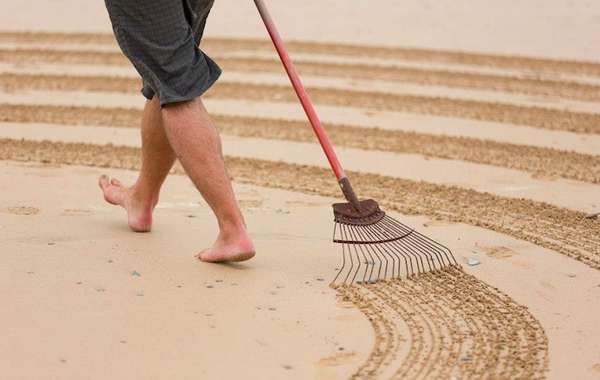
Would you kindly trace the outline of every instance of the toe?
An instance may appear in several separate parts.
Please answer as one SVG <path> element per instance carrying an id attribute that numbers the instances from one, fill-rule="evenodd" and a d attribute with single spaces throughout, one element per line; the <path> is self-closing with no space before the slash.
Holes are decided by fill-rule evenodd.
<path id="1" fill-rule="evenodd" d="M 109 184 L 109 180 L 108 176 L 104 175 L 101 175 L 99 178 L 98 185 L 99 183 L 100 188 L 104 190 Z"/>
<path id="2" fill-rule="evenodd" d="M 122 185 L 122 183 L 118 180 L 113 178 L 110 182 L 112 185 L 121 187 Z"/>

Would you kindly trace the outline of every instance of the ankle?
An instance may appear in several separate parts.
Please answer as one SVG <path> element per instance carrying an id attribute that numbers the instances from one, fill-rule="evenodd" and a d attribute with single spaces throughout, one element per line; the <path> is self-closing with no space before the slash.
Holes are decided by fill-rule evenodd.
<path id="1" fill-rule="evenodd" d="M 136 203 L 143 207 L 154 208 L 158 202 L 159 194 L 154 192 L 150 192 L 146 190 L 141 186 L 136 183 L 130 189 L 130 196 L 134 199 Z"/>
<path id="2" fill-rule="evenodd" d="M 219 236 L 225 240 L 237 239 L 241 236 L 247 235 L 246 225 L 243 220 L 237 220 L 233 221 L 224 221 L 226 222 L 220 221 L 219 224 Z"/>

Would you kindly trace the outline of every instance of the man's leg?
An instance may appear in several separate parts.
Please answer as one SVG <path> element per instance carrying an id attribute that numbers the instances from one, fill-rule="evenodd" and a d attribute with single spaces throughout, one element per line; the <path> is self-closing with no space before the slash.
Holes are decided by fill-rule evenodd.
<path id="1" fill-rule="evenodd" d="M 135 232 L 147 232 L 151 230 L 152 224 L 152 213 L 155 206 L 158 201 L 160 189 L 175 160 L 175 155 L 169 143 L 164 131 L 158 98 L 155 96 L 151 101 L 147 101 L 143 112 L 141 132 L 142 138 L 142 164 L 138 179 L 132 187 L 125 187 L 116 179 L 109 180 L 105 175 L 100 177 L 99 184 L 103 192 L 105 200 L 111 204 L 123 206 L 127 211 L 129 227 Z"/>
<path id="2" fill-rule="evenodd" d="M 222 154 L 220 137 L 199 97 L 191 101 L 176 103 L 162 108 L 163 123 L 167 136 L 173 149 L 187 173 L 213 211 L 217 219 L 219 228 L 219 234 L 213 246 L 197 255 L 201 260 L 211 262 L 234 261 L 242 261 L 252 258 L 255 253 L 254 246 L 247 233 L 245 222 L 237 204 L 230 180 L 227 174 Z"/>

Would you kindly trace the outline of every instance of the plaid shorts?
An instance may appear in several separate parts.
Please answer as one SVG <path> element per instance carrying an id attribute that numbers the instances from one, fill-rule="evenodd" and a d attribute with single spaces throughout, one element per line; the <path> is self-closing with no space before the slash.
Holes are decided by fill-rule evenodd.
<path id="1" fill-rule="evenodd" d="M 198 46 L 202 37 L 207 18 L 215 0 L 105 0 L 115 36 L 120 47 L 142 78 L 143 82 L 142 95 L 151 100 L 156 93 L 162 106 L 173 103 L 191 100 L 203 94 L 214 84 L 222 72 L 217 64 L 201 51 Z"/>

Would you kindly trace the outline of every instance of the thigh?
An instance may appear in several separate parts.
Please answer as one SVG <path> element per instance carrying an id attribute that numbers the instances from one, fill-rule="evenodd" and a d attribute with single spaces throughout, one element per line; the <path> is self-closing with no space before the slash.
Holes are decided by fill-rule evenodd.
<path id="1" fill-rule="evenodd" d="M 190 20 L 190 24 L 193 30 L 195 39 L 197 44 L 199 44 L 202 38 L 204 31 L 207 19 L 212 8 L 215 0 L 184 0 L 185 4 L 190 9 L 190 13 L 194 16 Z"/>
<path id="2" fill-rule="evenodd" d="M 144 84 L 143 94 L 149 98 L 155 94 L 159 96 L 162 105 L 172 102 L 187 100 L 204 92 L 216 79 L 220 73 L 220 69 L 197 48 L 196 36 L 193 29 L 193 23 L 198 22 L 199 17 L 195 11 L 191 14 L 189 0 L 105 0 L 113 26 L 114 32 L 120 47 L 142 77 Z M 199 0 L 197 5 L 204 2 Z"/>

